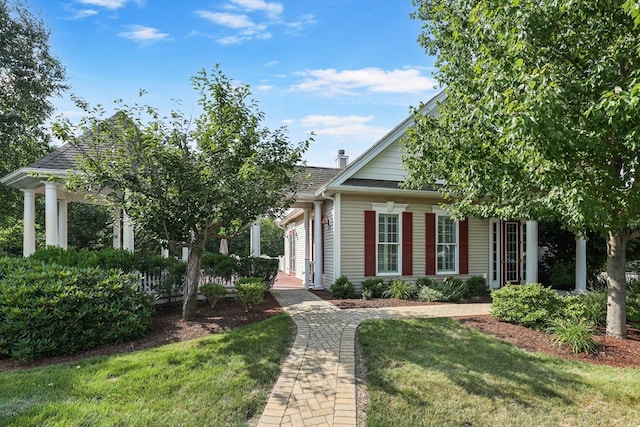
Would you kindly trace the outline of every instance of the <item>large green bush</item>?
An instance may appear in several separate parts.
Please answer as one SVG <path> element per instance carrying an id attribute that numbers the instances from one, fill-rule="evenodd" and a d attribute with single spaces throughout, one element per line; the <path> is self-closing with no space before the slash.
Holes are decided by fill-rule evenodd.
<path id="1" fill-rule="evenodd" d="M 215 278 L 214 280 L 219 284 L 224 285 L 230 285 L 235 275 L 237 274 L 239 262 L 237 258 L 219 253 L 206 252 L 203 256 L 201 265 L 206 274 Z"/>
<path id="2" fill-rule="evenodd" d="M 343 275 L 338 278 L 335 283 L 331 285 L 329 289 L 331 293 L 335 298 L 344 299 L 354 298 L 355 294 L 355 288 L 353 284 L 349 281 L 347 277 Z"/>
<path id="3" fill-rule="evenodd" d="M 138 290 L 138 277 L 113 270 L 85 269 L 55 265 L 47 265 L 31 260 L 29 268 L 19 267 L 5 275 L 0 281 L 0 356 L 9 356 L 18 361 L 26 361 L 46 356 L 71 354 L 106 343 L 115 343 L 143 335 L 151 328 L 154 300 L 152 296 Z M 3 259 L 1 265 L 7 265 Z"/>
<path id="4" fill-rule="evenodd" d="M 484 297 L 490 295 L 490 290 L 488 286 L 485 278 L 480 276 L 474 276 L 467 279 L 466 283 L 467 287 L 467 297 Z"/>
<path id="5" fill-rule="evenodd" d="M 258 277 L 263 280 L 266 290 L 271 289 L 275 281 L 278 270 L 278 260 L 274 259 L 257 257 L 246 257 L 239 260 L 238 265 L 237 273 L 239 277 Z"/>
<path id="6" fill-rule="evenodd" d="M 242 304 L 244 305 L 247 312 L 252 306 L 260 304 L 264 301 L 264 295 L 266 288 L 262 279 L 258 277 L 248 277 L 239 279 L 235 286 L 237 293 L 237 297 Z"/>
<path id="7" fill-rule="evenodd" d="M 517 324 L 539 330 L 543 330 L 547 326 L 547 322 L 552 319 L 556 318 L 559 314 L 563 304 L 562 298 L 553 289 L 544 287 L 540 284 L 535 284 L 515 285 L 508 285 L 492 293 L 493 302 L 491 309 L 491 314 L 498 319 L 511 323 Z"/>
<path id="8" fill-rule="evenodd" d="M 574 295 L 570 295 L 562 298 L 562 306 L 560 314 L 563 318 L 570 318 L 574 317 L 579 319 L 583 319 L 597 326 L 606 326 L 607 294 L 606 290 L 601 290 L 582 294 Z"/>

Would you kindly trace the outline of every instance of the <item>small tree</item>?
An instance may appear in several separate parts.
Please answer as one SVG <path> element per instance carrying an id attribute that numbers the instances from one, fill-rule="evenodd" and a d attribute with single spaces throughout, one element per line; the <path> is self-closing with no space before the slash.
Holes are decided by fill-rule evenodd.
<path id="1" fill-rule="evenodd" d="M 207 239 L 216 236 L 232 236 L 259 217 L 279 215 L 291 204 L 295 186 L 295 169 L 308 145 L 308 140 L 292 147 L 287 138 L 283 127 L 273 131 L 261 126 L 264 114 L 258 110 L 256 102 L 248 99 L 251 93 L 248 85 L 234 83 L 217 68 L 210 74 L 203 70 L 191 79 L 199 95 L 202 112 L 193 122 L 175 110 L 169 118 L 161 117 L 156 109 L 146 106 L 127 107 L 119 103 L 117 114 L 105 121 L 103 109 L 89 107 L 79 99 L 78 104 L 89 114 L 76 129 L 67 120 L 56 126 L 57 134 L 65 140 L 76 144 L 85 151 L 79 172 L 70 177 L 68 184 L 72 189 L 95 193 L 102 191 L 113 205 L 123 208 L 137 226 L 153 232 L 170 245 L 187 245 L 189 252 L 184 293 L 183 318 L 192 318 L 196 310 L 201 261 Z"/>

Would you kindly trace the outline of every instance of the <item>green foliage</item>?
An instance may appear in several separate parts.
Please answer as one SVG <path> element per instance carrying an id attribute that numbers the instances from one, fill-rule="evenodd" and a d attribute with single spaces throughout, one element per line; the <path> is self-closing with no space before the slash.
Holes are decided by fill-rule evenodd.
<path id="1" fill-rule="evenodd" d="M 210 304 L 213 309 L 217 302 L 223 298 L 225 298 L 227 294 L 227 288 L 223 285 L 211 283 L 207 283 L 200 286 L 200 292 L 206 297 Z"/>
<path id="2" fill-rule="evenodd" d="M 435 76 L 441 87 L 446 87 L 446 103 L 424 105 L 414 110 L 414 124 L 404 141 L 407 151 L 403 164 L 409 175 L 404 183 L 409 187 L 421 189 L 443 179 L 448 185 L 439 188 L 450 212 L 462 217 L 556 220 L 575 235 L 591 230 L 606 238 L 609 248 L 607 266 L 614 298 L 608 308 L 607 334 L 625 336 L 624 261 L 626 243 L 640 236 L 640 188 L 637 184 L 638 142 L 637 110 L 640 103 L 640 34 L 629 11 L 637 12 L 637 0 L 625 12 L 622 1 L 558 0 L 487 2 L 414 0 L 418 9 L 412 16 L 425 23 L 419 41 L 429 54 L 437 55 Z"/>
<path id="3" fill-rule="evenodd" d="M 552 334 L 554 342 L 560 346 L 565 344 L 569 344 L 575 354 L 584 353 L 594 354 L 597 348 L 597 344 L 595 340 L 596 329 L 592 323 L 578 317 L 573 316 L 566 318 L 557 318 L 549 320 L 549 325 L 547 329 L 548 333 Z"/>
<path id="4" fill-rule="evenodd" d="M 386 290 L 383 293 L 383 297 L 388 298 L 394 298 L 406 300 L 410 299 L 412 292 L 412 283 L 404 280 L 400 278 L 396 278 L 389 283 Z"/>
<path id="5" fill-rule="evenodd" d="M 562 298 L 553 290 L 534 283 L 535 284 L 515 285 L 508 285 L 498 290 L 492 292 L 493 303 L 491 309 L 491 314 L 498 319 L 538 330 L 543 330 L 546 326 L 549 320 L 557 317 L 562 307 Z"/>
<path id="6" fill-rule="evenodd" d="M 571 318 L 575 317 L 592 323 L 597 326 L 606 326 L 607 294 L 606 290 L 600 291 L 593 291 L 588 293 L 576 295 L 570 295 L 562 298 L 563 303 L 560 314 L 564 318 Z"/>
<path id="7" fill-rule="evenodd" d="M 361 288 L 363 296 L 365 292 L 371 292 L 371 298 L 381 298 L 383 294 L 386 289 L 386 286 L 382 278 L 370 278 L 362 281 Z"/>
<path id="8" fill-rule="evenodd" d="M 24 2 L 9 0 L 0 0 L 0 70 L 2 88 L 0 94 L 0 176 L 4 176 L 15 170 L 29 164 L 48 153 L 50 137 L 45 125 L 54 109 L 51 99 L 66 90 L 64 66 L 50 51 L 49 32 L 41 18 L 32 14 Z M 3 185 L 0 188 L 0 217 L 4 226 L 6 218 L 22 218 L 22 194 Z"/>
<path id="9" fill-rule="evenodd" d="M 350 282 L 346 276 L 342 275 L 331 285 L 329 289 L 331 293 L 335 298 L 344 299 L 355 298 L 355 289 L 354 285 Z"/>
<path id="10" fill-rule="evenodd" d="M 373 290 L 369 288 L 370 289 L 362 289 L 361 294 L 362 299 L 365 300 L 370 300 L 374 298 L 373 294 Z"/>
<path id="11" fill-rule="evenodd" d="M 238 276 L 243 277 L 259 277 L 263 282 L 267 290 L 271 289 L 275 281 L 278 270 L 278 260 L 276 259 L 263 258 L 259 257 L 248 257 L 244 258 L 241 258 L 238 263 L 237 272 Z"/>
<path id="12" fill-rule="evenodd" d="M 442 292 L 432 287 L 428 286 L 423 286 L 419 291 L 417 296 L 419 301 L 425 302 L 446 301 L 445 297 Z"/>
<path id="13" fill-rule="evenodd" d="M 444 296 L 442 301 L 449 302 L 457 302 L 463 299 L 468 293 L 468 288 L 464 281 L 460 278 L 454 277 L 449 276 L 444 279 L 443 282 L 435 284 L 435 288 Z"/>
<path id="14" fill-rule="evenodd" d="M 228 285 L 232 283 L 233 277 L 237 274 L 239 262 L 237 258 L 219 253 L 213 252 L 205 252 L 202 258 L 201 266 L 207 275 L 212 276 L 223 285 Z"/>
<path id="15" fill-rule="evenodd" d="M 438 282 L 434 279 L 429 277 L 421 277 L 416 280 L 416 283 L 419 288 L 430 287 L 432 288 L 436 286 Z"/>
<path id="16" fill-rule="evenodd" d="M 551 286 L 555 289 L 567 290 L 571 290 L 575 288 L 575 260 L 573 265 L 563 262 L 556 262 L 551 269 L 550 278 L 549 278 Z"/>
<path id="17" fill-rule="evenodd" d="M 252 306 L 260 304 L 264 301 L 264 295 L 266 288 L 261 278 L 246 278 L 238 280 L 235 286 L 237 293 L 237 297 L 245 307 L 247 312 Z"/>
<path id="18" fill-rule="evenodd" d="M 484 277 L 478 276 L 474 276 L 467 279 L 466 282 L 467 290 L 468 294 L 465 296 L 474 297 L 484 297 L 490 295 L 490 290 L 488 286 Z"/>
<path id="19" fill-rule="evenodd" d="M 284 128 L 271 130 L 263 126 L 264 114 L 252 98 L 249 86 L 230 80 L 217 65 L 211 73 L 202 70 L 190 80 L 199 97 L 200 116 L 195 118 L 176 110 L 165 118 L 155 107 L 144 105 L 127 106 L 119 102 L 116 115 L 107 119 L 102 108 L 93 108 L 78 98 L 75 103 L 87 114 L 77 126 L 67 119 L 54 125 L 55 135 L 65 142 L 85 145 L 77 173 L 69 175 L 65 183 L 70 190 L 94 193 L 96 189 L 106 187 L 114 190 L 107 195 L 109 203 L 128 212 L 133 223 L 174 247 L 176 242 L 186 242 L 192 268 L 187 270 L 182 317 L 189 319 L 195 315 L 200 275 L 198 269 L 206 242 L 213 236 L 234 237 L 259 217 L 281 215 L 295 199 L 297 166 L 309 144 L 309 140 L 290 145 Z M 271 287 L 273 280 L 265 274 L 271 270 L 257 263 L 252 274 L 264 277 L 266 286 Z"/>
<path id="20" fill-rule="evenodd" d="M 637 279 L 628 283 L 627 298 L 627 318 L 629 322 L 636 323 L 640 323 L 640 280 Z"/>
<path id="21" fill-rule="evenodd" d="M 71 354 L 106 343 L 119 342 L 144 335 L 151 327 L 154 299 L 148 294 L 138 290 L 138 277 L 111 270 L 67 267 L 53 264 L 49 265 L 34 261 L 7 261 L 3 259 L 0 263 L 3 273 L 0 285 L 0 356 L 9 356 L 20 362 L 40 358 L 45 356 Z"/>

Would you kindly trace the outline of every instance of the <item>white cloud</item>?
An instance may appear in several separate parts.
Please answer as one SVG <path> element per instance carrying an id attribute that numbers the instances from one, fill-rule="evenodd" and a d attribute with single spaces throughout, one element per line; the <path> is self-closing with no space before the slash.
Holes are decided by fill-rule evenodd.
<path id="1" fill-rule="evenodd" d="M 69 11 L 73 14 L 72 15 L 66 18 L 71 20 L 82 19 L 98 14 L 98 11 L 93 9 L 83 9 L 81 10 L 71 10 Z"/>
<path id="2" fill-rule="evenodd" d="M 196 10 L 194 15 L 235 32 L 232 34 L 228 34 L 218 37 L 217 41 L 222 44 L 237 44 L 247 40 L 262 39 L 268 39 L 272 37 L 271 28 L 277 26 L 284 26 L 289 33 L 297 34 L 308 25 L 315 23 L 314 15 L 303 15 L 296 21 L 290 22 L 284 21 L 281 17 L 284 11 L 282 3 L 269 2 L 262 0 L 229 0 L 229 2 L 221 6 L 222 11 Z"/>
<path id="3" fill-rule="evenodd" d="M 329 136 L 353 139 L 367 141 L 373 141 L 377 140 L 388 132 L 388 129 L 374 126 L 368 124 L 375 119 L 373 115 L 363 116 L 357 116 L 353 115 L 347 116 L 317 115 L 308 115 L 300 120 L 299 124 L 308 131 L 312 131 L 319 136 Z"/>
<path id="4" fill-rule="evenodd" d="M 133 25 L 129 27 L 129 31 L 119 33 L 118 35 L 125 38 L 138 42 L 142 44 L 148 44 L 159 41 L 165 40 L 169 38 L 169 34 L 161 32 L 157 29 L 152 27 L 148 27 L 140 25 Z"/>
<path id="5" fill-rule="evenodd" d="M 275 19 L 282 13 L 284 9 L 281 3 L 273 3 L 267 2 L 263 0 L 231 0 L 232 3 L 246 10 L 253 11 L 264 11 L 271 19 Z"/>
<path id="6" fill-rule="evenodd" d="M 262 91 L 268 91 L 275 87 L 274 85 L 268 85 L 264 84 L 266 85 L 259 85 L 257 86 L 257 90 Z"/>
<path id="7" fill-rule="evenodd" d="M 329 94 L 350 94 L 358 90 L 364 90 L 381 93 L 412 93 L 433 90 L 436 85 L 436 81 L 428 77 L 422 75 L 420 70 L 413 68 L 402 70 L 396 70 L 386 71 L 379 68 L 370 67 L 362 69 L 338 71 L 334 69 L 307 70 L 296 74 L 303 77 L 303 81 L 293 86 L 292 90 L 307 91 L 319 91 Z"/>
<path id="8" fill-rule="evenodd" d="M 127 0 L 76 0 L 78 3 L 96 6 L 103 7 L 109 9 L 115 10 L 120 8 L 124 6 L 127 2 Z"/>

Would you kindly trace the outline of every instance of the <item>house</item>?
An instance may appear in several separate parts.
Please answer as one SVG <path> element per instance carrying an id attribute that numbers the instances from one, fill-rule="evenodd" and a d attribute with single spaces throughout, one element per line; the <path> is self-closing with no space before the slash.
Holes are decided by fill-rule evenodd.
<path id="1" fill-rule="evenodd" d="M 441 279 L 451 275 L 465 279 L 474 275 L 484 277 L 491 288 L 498 288 L 507 283 L 537 282 L 538 262 L 537 221 L 469 218 L 456 221 L 444 207 L 436 185 L 422 190 L 402 189 L 401 185 L 407 174 L 402 161 L 403 146 L 401 141 L 413 122 L 410 116 L 349 165 L 343 150 L 338 153 L 336 168 L 307 168 L 308 181 L 297 192 L 295 203 L 282 221 L 285 241 L 285 272 L 303 280 L 306 288 L 326 289 L 341 275 L 348 277 L 358 291 L 363 280 L 374 277 L 391 278 L 402 277 L 410 280 L 426 276 Z M 576 288 L 586 289 L 586 241 L 577 238 Z M 436 114 L 438 105 L 446 98 L 444 90 L 425 105 L 425 114 Z"/>

